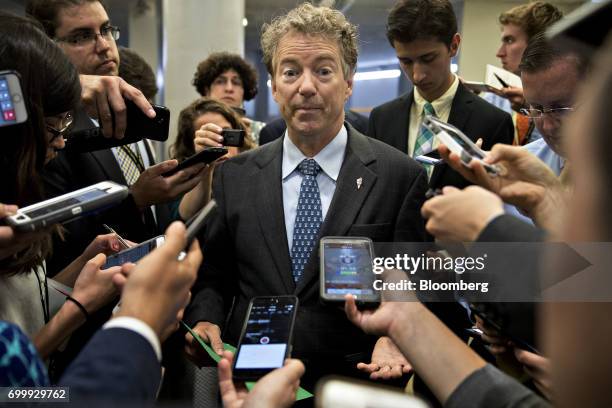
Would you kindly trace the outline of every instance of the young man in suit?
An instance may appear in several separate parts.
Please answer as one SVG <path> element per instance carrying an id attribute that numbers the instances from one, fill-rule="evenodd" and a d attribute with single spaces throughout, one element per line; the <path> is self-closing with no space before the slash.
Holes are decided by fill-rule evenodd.
<path id="1" fill-rule="evenodd" d="M 497 143 L 513 143 L 513 124 L 510 116 L 479 98 L 462 85 L 459 78 L 450 71 L 451 59 L 457 54 L 461 38 L 457 30 L 457 21 L 450 0 L 400 0 L 392 9 L 388 17 L 387 36 L 391 45 L 395 50 L 402 69 L 414 86 L 412 91 L 375 108 L 370 115 L 368 135 L 391 145 L 413 157 L 428 153 L 437 147 L 437 142 L 430 132 L 422 131 L 421 124 L 425 113 L 433 114 L 442 120 L 457 127 L 474 141 L 482 137 L 482 147 L 487 150 Z M 447 185 L 463 187 L 469 183 L 443 163 L 430 170 L 430 185 L 437 188 Z"/>
<path id="2" fill-rule="evenodd" d="M 237 343 L 250 299 L 255 296 L 295 294 L 300 300 L 294 333 L 293 355 L 303 360 L 307 367 L 304 385 L 311 388 L 321 376 L 331 373 L 357 376 L 356 363 L 371 360 L 383 370 L 407 371 L 407 363 L 388 339 L 378 340 L 376 347 L 377 354 L 371 355 L 376 338 L 365 336 L 354 329 L 337 306 L 324 306 L 319 299 L 319 238 L 326 236 L 365 236 L 379 242 L 403 241 L 416 242 L 424 240 L 423 222 L 419 212 L 427 185 L 425 172 L 417 163 L 384 143 L 364 136 L 345 122 L 344 104 L 351 94 L 357 57 L 356 28 L 338 11 L 305 3 L 266 26 L 261 40 L 265 63 L 271 76 L 273 94 L 288 127 L 284 137 L 224 162 L 214 171 L 213 196 L 218 202 L 218 211 L 207 227 L 203 243 L 207 252 L 186 318 L 198 334 L 222 353 L 222 329 L 224 342 Z M 204 363 L 201 347 L 188 335 L 187 351 L 197 363 Z M 218 145 L 220 129 L 208 127 L 206 143 L 211 146 Z M 307 199 L 311 204 L 311 215 L 304 214 Z M 232 314 L 227 316 L 233 300 Z M 310 226 L 305 220 L 311 216 Z"/>

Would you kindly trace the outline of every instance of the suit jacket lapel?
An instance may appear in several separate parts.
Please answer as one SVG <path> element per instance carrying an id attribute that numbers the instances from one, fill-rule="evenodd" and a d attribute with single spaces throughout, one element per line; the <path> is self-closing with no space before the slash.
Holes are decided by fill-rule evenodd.
<path id="1" fill-rule="evenodd" d="M 292 268 L 288 245 L 286 228 L 284 220 L 284 212 L 281 173 L 282 169 L 282 155 L 283 137 L 271 142 L 270 148 L 263 151 L 255 160 L 260 170 L 255 174 L 251 192 L 256 201 L 256 209 L 261 230 L 266 244 L 276 265 L 280 280 L 287 293 L 294 293 L 295 285 L 292 275 Z"/>
<path id="2" fill-rule="evenodd" d="M 452 102 L 449 116 L 448 123 L 463 131 L 468 120 L 471 114 L 471 104 L 475 96 L 460 83 Z M 430 185 L 437 185 L 438 180 L 442 177 L 447 168 L 448 164 L 445 163 L 435 166 L 434 170 L 430 179 Z"/>
<path id="3" fill-rule="evenodd" d="M 320 231 L 319 237 L 328 236 L 345 236 L 353 224 L 377 179 L 377 174 L 367 166 L 376 160 L 367 138 L 353 129 L 349 124 L 348 126 L 349 137 L 345 157 L 338 178 L 336 188 L 330 207 Z M 298 295 L 304 290 L 311 281 L 319 277 L 318 247 L 316 247 L 304 270 L 304 274 L 299 283 L 296 291 Z M 357 181 L 361 177 L 360 188 Z"/>
<path id="4" fill-rule="evenodd" d="M 110 180 L 123 185 L 127 185 L 127 182 L 116 159 L 111 149 L 105 149 L 87 153 L 91 154 L 109 180 Z"/>
<path id="5" fill-rule="evenodd" d="M 410 121 L 410 110 L 414 99 L 413 90 L 409 93 L 405 94 L 399 99 L 398 104 L 397 120 L 393 120 L 392 124 L 396 125 L 391 129 L 393 141 L 392 146 L 397 146 L 399 150 L 408 153 L 408 140 Z"/>

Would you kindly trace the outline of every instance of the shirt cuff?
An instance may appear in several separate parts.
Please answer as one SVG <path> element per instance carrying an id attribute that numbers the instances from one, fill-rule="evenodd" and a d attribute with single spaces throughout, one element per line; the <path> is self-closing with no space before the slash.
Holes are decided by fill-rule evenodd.
<path id="1" fill-rule="evenodd" d="M 139 334 L 149 342 L 153 349 L 160 363 L 162 357 L 160 341 L 154 331 L 147 324 L 140 320 L 132 317 L 122 316 L 121 317 L 113 318 L 103 325 L 103 329 L 120 328 L 130 330 Z"/>

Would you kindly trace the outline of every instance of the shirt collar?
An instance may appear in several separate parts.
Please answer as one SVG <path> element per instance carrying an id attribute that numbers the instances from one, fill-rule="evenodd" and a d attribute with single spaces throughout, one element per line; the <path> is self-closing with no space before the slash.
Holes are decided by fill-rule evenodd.
<path id="1" fill-rule="evenodd" d="M 321 168 L 323 172 L 335 181 L 337 181 L 344 157 L 348 140 L 348 133 L 346 127 L 343 125 L 338 133 L 318 154 L 313 157 Z M 288 136 L 286 130 L 284 134 L 283 147 L 282 170 L 282 178 L 283 180 L 295 171 L 297 167 L 303 160 L 307 158 L 291 140 Z"/>
<path id="2" fill-rule="evenodd" d="M 450 111 L 451 105 L 459 85 L 459 81 L 458 77 L 454 74 L 452 74 L 454 79 L 451 85 L 445 93 L 431 103 L 435 111 L 437 116 L 440 116 L 442 112 L 447 110 Z M 418 88 L 414 87 L 414 101 L 416 105 L 417 109 L 419 113 L 423 111 L 424 106 L 428 101 L 419 93 Z"/>

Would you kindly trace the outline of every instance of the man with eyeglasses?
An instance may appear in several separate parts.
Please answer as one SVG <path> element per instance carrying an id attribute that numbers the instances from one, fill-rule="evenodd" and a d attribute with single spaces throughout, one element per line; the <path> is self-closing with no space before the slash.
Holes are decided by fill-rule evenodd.
<path id="1" fill-rule="evenodd" d="M 586 65 L 582 58 L 578 55 L 560 50 L 546 40 L 543 34 L 537 34 L 529 43 L 523 55 L 520 66 L 524 94 L 528 107 L 521 112 L 533 119 L 538 130 L 542 134 L 542 138 L 526 145 L 525 148 L 546 163 L 558 176 L 561 172 L 565 163 L 565 153 L 561 133 L 564 117 L 575 109 L 577 90 L 580 81 L 585 75 Z"/>

